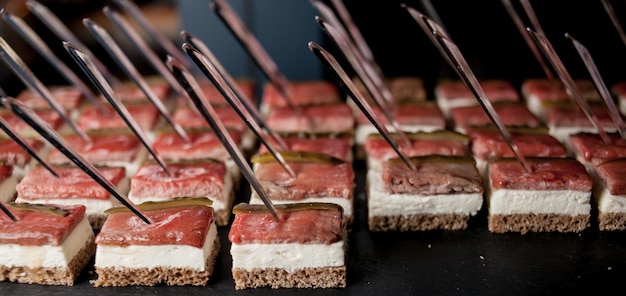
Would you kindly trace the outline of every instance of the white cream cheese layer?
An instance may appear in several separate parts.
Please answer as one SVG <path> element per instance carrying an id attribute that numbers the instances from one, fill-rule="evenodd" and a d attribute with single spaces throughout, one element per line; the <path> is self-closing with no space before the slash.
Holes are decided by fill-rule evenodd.
<path id="1" fill-rule="evenodd" d="M 6 203 L 7 202 L 11 201 L 15 198 L 16 192 L 16 186 L 18 182 L 16 177 L 14 176 L 13 176 L 6 179 L 1 183 L 0 184 L 0 202 Z"/>
<path id="2" fill-rule="evenodd" d="M 353 216 L 353 198 L 348 199 L 343 197 L 313 197 L 296 200 L 277 200 L 271 199 L 274 204 L 300 203 L 321 202 L 337 204 L 343 208 L 343 212 L 344 216 L 349 217 Z M 263 202 L 256 193 L 252 193 L 249 202 L 251 204 L 263 204 Z"/>
<path id="3" fill-rule="evenodd" d="M 157 267 L 176 268 L 185 268 L 204 271 L 206 266 L 206 261 L 212 252 L 217 234 L 217 228 L 214 222 L 207 233 L 204 244 L 201 248 L 185 245 L 130 245 L 125 247 L 108 245 L 97 245 L 94 266 L 98 268 L 153 268 Z"/>
<path id="4" fill-rule="evenodd" d="M 594 192 L 593 196 L 597 204 L 599 214 L 600 213 L 617 213 L 626 214 L 626 195 L 612 195 L 601 181 L 596 181 L 598 182 L 594 182 Z"/>
<path id="5" fill-rule="evenodd" d="M 63 242 L 62 244 L 57 246 L 51 245 L 34 246 L 14 244 L 0 244 L 0 265 L 11 267 L 16 266 L 25 266 L 31 268 L 47 268 L 58 267 L 65 268 L 77 254 L 86 244 L 94 239 L 94 234 L 86 216 L 85 216 Z"/>
<path id="6" fill-rule="evenodd" d="M 521 190 L 499 189 L 489 193 L 489 213 L 502 215 L 517 214 L 526 214 L 530 213 L 539 214 L 555 214 L 578 215 L 586 215 L 590 214 L 591 206 L 590 204 L 591 192 L 587 192 L 570 190 Z"/>
<path id="7" fill-rule="evenodd" d="M 476 215 L 482 206 L 483 200 L 483 193 L 448 194 L 430 195 L 398 194 L 390 194 L 385 192 L 382 177 L 382 172 L 378 171 L 369 170 L 367 174 L 368 206 L 368 217 L 383 216 L 393 216 L 398 215 L 407 216 L 419 214 L 451 214 Z"/>
<path id="8" fill-rule="evenodd" d="M 285 269 L 288 273 L 307 268 L 328 267 L 344 266 L 346 264 L 345 259 L 345 254 L 344 241 L 339 241 L 328 245 L 326 244 L 300 244 L 296 243 L 282 244 L 232 244 L 230 250 L 233 260 L 232 269 L 238 269 L 251 270 L 257 268 L 261 269 L 270 268 L 278 268 Z"/>
<path id="9" fill-rule="evenodd" d="M 234 199 L 233 188 L 233 181 L 228 172 L 224 178 L 224 182 L 221 193 L 222 194 L 221 199 L 218 199 L 214 196 L 202 196 L 213 201 L 212 206 L 215 211 L 224 210 L 224 209 L 229 210 L 232 204 Z M 170 199 L 173 197 L 153 196 L 141 196 L 141 197 L 133 195 L 131 191 L 127 197 L 135 204 L 140 204 L 149 201 L 165 201 Z M 185 197 L 183 196 L 176 196 L 179 197 Z"/>
<path id="10" fill-rule="evenodd" d="M 40 199 L 24 199 L 17 195 L 16 202 L 40 203 L 47 204 L 72 205 L 84 205 L 86 209 L 85 215 L 103 215 L 105 210 L 121 204 L 116 198 L 111 195 L 107 200 L 96 199 L 92 198 L 66 198 L 62 199 L 58 198 Z M 125 194 L 128 192 L 129 186 L 129 180 L 125 178 L 121 180 L 117 187 L 118 192 Z"/>

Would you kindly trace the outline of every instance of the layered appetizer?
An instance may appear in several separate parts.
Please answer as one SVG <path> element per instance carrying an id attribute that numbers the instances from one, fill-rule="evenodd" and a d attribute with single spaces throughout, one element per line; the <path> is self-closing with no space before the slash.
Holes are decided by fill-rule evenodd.
<path id="1" fill-rule="evenodd" d="M 477 106 L 479 103 L 475 96 L 465 83 L 459 80 L 442 80 L 437 82 L 434 91 L 437 104 L 442 111 L 446 118 L 450 118 L 450 110 L 460 107 Z M 487 97 L 492 103 L 499 102 L 520 102 L 521 98 L 520 94 L 516 88 L 508 81 L 500 79 L 492 79 L 479 82 Z"/>
<path id="2" fill-rule="evenodd" d="M 95 271 L 98 277 L 91 282 L 95 287 L 118 286 L 151 286 L 162 284 L 181 286 L 186 285 L 203 286 L 207 284 L 214 269 L 214 264 L 220 249 L 220 243 L 215 222 L 214 212 L 210 200 L 203 198 L 185 198 L 159 202 L 149 202 L 137 206 L 152 223 L 148 224 L 124 207 L 117 207 L 106 210 L 109 216 L 96 238 Z"/>
<path id="3" fill-rule="evenodd" d="M 517 232 L 523 234 L 530 232 L 582 232 L 590 227 L 592 180 L 585 168 L 581 163 L 572 158 L 525 158 L 533 171 L 527 172 L 517 159 L 498 159 L 489 163 L 488 168 L 489 181 L 487 199 L 489 209 L 488 218 L 488 230 L 494 233 Z"/>
<path id="4" fill-rule="evenodd" d="M 86 208 L 82 205 L 62 205 L 19 203 L 10 203 L 6 206 L 18 221 L 14 222 L 5 215 L 0 215 L 0 252 L 6 255 L 0 256 L 0 281 L 7 281 L 31 284 L 72 286 L 85 267 L 89 263 L 95 252 L 94 233 L 87 219 L 85 212 Z"/>
<path id="5" fill-rule="evenodd" d="M 486 168 L 489 161 L 501 158 L 514 158 L 515 155 L 504 139 L 500 131 L 493 128 L 485 128 L 481 129 L 474 129 L 469 132 L 471 151 L 476 161 L 477 167 L 482 176 L 486 178 Z M 547 130 L 541 129 L 508 129 L 512 140 L 518 148 L 521 154 L 525 157 L 568 157 L 568 152 L 566 146 L 555 138 L 547 133 Z"/>
<path id="6" fill-rule="evenodd" d="M 79 112 L 78 112 L 85 99 L 84 95 L 76 87 L 67 85 L 55 85 L 46 87 L 56 102 L 69 114 L 72 119 L 76 119 Z M 16 97 L 16 99 L 30 108 L 36 110 L 51 109 L 51 107 L 47 101 L 37 92 L 30 89 L 23 89 Z"/>
<path id="7" fill-rule="evenodd" d="M 186 142 L 176 133 L 170 129 L 158 130 L 157 137 L 153 143 L 153 148 L 160 157 L 167 161 L 174 162 L 208 159 L 224 162 L 227 170 L 231 176 L 234 182 L 234 187 L 237 188 L 241 178 L 241 173 L 239 168 L 236 164 L 215 133 L 209 128 L 196 128 L 186 129 L 186 133 L 191 142 Z M 228 133 L 235 143 L 241 143 L 241 132 L 229 128 Z M 245 148 L 239 147 L 243 153 Z"/>
<path id="8" fill-rule="evenodd" d="M 282 141 L 287 145 L 287 150 L 291 151 L 308 152 L 313 152 L 326 154 L 344 161 L 349 162 L 353 162 L 352 139 L 348 134 L 340 134 L 324 136 L 301 133 L 295 134 L 283 134 L 281 137 Z M 263 145 L 260 145 L 258 152 L 260 154 L 267 153 L 268 149 Z"/>
<path id="9" fill-rule="evenodd" d="M 400 144 L 401 151 L 409 157 L 415 156 L 436 155 L 465 156 L 469 153 L 468 147 L 469 141 L 467 136 L 452 131 L 443 130 L 427 132 L 405 133 L 411 143 L 410 147 Z M 366 164 L 368 170 L 380 170 L 382 162 L 398 157 L 398 154 L 380 134 L 370 134 L 365 143 Z M 400 143 L 400 137 L 395 134 L 391 134 L 395 141 Z"/>
<path id="10" fill-rule="evenodd" d="M 605 159 L 622 158 L 626 157 L 626 141 L 624 141 L 618 133 L 608 133 L 607 135 L 609 142 L 607 143 L 601 138 L 599 134 L 593 133 L 579 133 L 569 136 L 569 145 L 571 146 L 573 153 L 577 160 L 584 164 L 589 170 L 592 166 L 592 160 L 595 158 Z"/>
<path id="11" fill-rule="evenodd" d="M 320 80 L 302 80 L 300 81 L 290 81 L 291 93 L 290 101 L 297 106 L 306 106 L 330 104 L 334 104 L 342 102 L 339 91 L 336 85 L 328 81 Z M 267 115 L 273 110 L 277 108 L 284 108 L 289 106 L 286 100 L 277 88 L 273 84 L 269 82 L 263 87 L 259 109 L 261 113 Z"/>
<path id="12" fill-rule="evenodd" d="M 251 160 L 255 167 L 255 175 L 268 197 L 276 204 L 322 202 L 339 204 L 343 208 L 344 216 L 349 227 L 353 221 L 354 191 L 354 182 L 355 174 L 351 163 L 325 154 L 314 152 L 288 151 L 282 151 L 281 154 L 295 174 L 294 179 L 271 154 L 267 153 L 254 155 Z M 250 204 L 262 204 L 261 200 L 254 191 L 250 199 Z"/>
<path id="13" fill-rule="evenodd" d="M 522 103 L 497 103 L 492 106 L 506 127 L 523 127 L 536 128 L 545 126 L 543 121 L 534 114 Z M 458 107 L 450 110 L 450 114 L 455 130 L 461 133 L 467 134 L 468 130 L 472 128 L 479 127 L 492 126 L 493 124 L 491 120 L 481 106 L 469 106 L 465 107 Z"/>
<path id="14" fill-rule="evenodd" d="M 104 188 L 81 169 L 75 166 L 54 166 L 54 170 L 58 173 L 59 177 L 55 177 L 45 167 L 37 165 L 16 186 L 17 194 L 16 203 L 34 203 L 68 205 L 82 205 L 86 207 L 85 213 L 95 231 L 99 229 L 106 218 L 105 210 L 119 204 L 119 201 Z M 121 194 L 125 194 L 128 190 L 128 181 L 124 167 L 97 167 L 101 174 L 115 186 Z"/>
<path id="15" fill-rule="evenodd" d="M 232 177 L 227 171 L 224 162 L 216 161 L 209 159 L 196 159 L 187 161 L 167 162 L 166 166 L 172 175 L 167 174 L 160 165 L 153 161 L 147 161 L 140 167 L 136 174 L 131 177 L 130 186 L 128 197 L 134 204 L 141 204 L 146 202 L 165 201 L 183 197 L 202 197 L 211 200 L 215 215 L 216 224 L 222 226 L 228 224 L 235 195 Z"/>
<path id="16" fill-rule="evenodd" d="M 304 114 L 298 114 L 299 112 L 288 107 L 281 107 L 273 109 L 267 117 L 267 124 L 273 131 L 284 133 L 296 132 L 323 133 L 332 133 L 353 132 L 355 125 L 355 119 L 351 108 L 345 103 L 337 103 L 333 104 L 316 105 L 298 108 Z"/>
<path id="17" fill-rule="evenodd" d="M 264 287 L 279 288 L 342 288 L 346 286 L 347 260 L 347 233 L 341 206 L 329 203 L 303 203 L 299 204 L 282 204 L 276 205 L 278 221 L 268 212 L 264 205 L 237 204 L 233 210 L 235 217 L 229 232 L 228 238 L 231 243 L 230 253 L 232 257 L 232 271 L 236 290 Z"/>
<path id="18" fill-rule="evenodd" d="M 15 141 L 8 137 L 4 138 L 5 135 L 0 133 L 0 161 L 6 165 L 11 165 L 13 168 L 13 176 L 19 180 L 37 163 L 36 159 L 34 158 Z M 24 140 L 37 152 L 40 157 L 45 157 L 48 151 L 44 142 L 38 139 L 29 138 Z"/>
<path id="19" fill-rule="evenodd" d="M 553 106 L 545 109 L 546 123 L 549 129 L 549 133 L 569 147 L 569 139 L 570 135 L 578 133 L 598 133 L 598 131 L 581 108 L 574 104 L 563 104 Z M 598 120 L 601 127 L 607 132 L 616 132 L 617 130 L 610 116 L 607 108 L 602 104 L 590 104 L 591 111 Z"/>
<path id="20" fill-rule="evenodd" d="M 395 121 L 405 133 L 426 132 L 430 132 L 438 130 L 444 130 L 446 127 L 446 120 L 441 111 L 436 105 L 430 102 L 418 102 L 414 103 L 408 103 L 397 106 L 390 111 L 391 115 Z M 356 115 L 355 142 L 357 149 L 357 157 L 361 159 L 364 157 L 364 146 L 367 136 L 371 134 L 376 134 L 379 132 L 360 109 Z M 379 108 L 371 106 L 378 117 L 385 125 L 390 132 L 394 132 L 395 128 Z"/>
<path id="21" fill-rule="evenodd" d="M 466 156 L 454 156 L 430 155 L 410 158 L 417 168 L 413 171 L 403 162 L 397 158 L 390 159 L 382 163 L 381 170 L 368 170 L 366 182 L 366 187 L 368 207 L 368 223 L 370 231 L 422 231 L 438 229 L 451 230 L 458 230 L 467 228 L 470 217 L 476 215 L 482 207 L 483 199 L 483 190 L 482 181 L 472 157 Z"/>
<path id="22" fill-rule="evenodd" d="M 141 88 L 133 81 L 126 81 L 120 85 L 115 87 L 114 91 L 117 97 L 124 103 L 149 103 L 148 99 Z M 148 76 L 144 78 L 149 88 L 156 96 L 158 98 L 165 102 L 169 98 L 171 91 L 171 87 L 165 79 L 159 76 Z"/>
<path id="23" fill-rule="evenodd" d="M 109 111 L 107 113 L 101 112 L 93 105 L 87 105 L 82 111 L 77 122 L 79 127 L 85 131 L 108 129 L 120 129 L 127 128 L 127 125 L 123 119 L 114 109 L 111 105 L 107 105 L 103 106 Z M 125 107 L 133 118 L 150 139 L 154 139 L 154 130 L 158 124 L 160 115 L 156 107 L 150 103 L 136 103 L 134 104 L 125 104 Z"/>
<path id="24" fill-rule="evenodd" d="M 569 96 L 563 83 L 559 80 L 551 80 L 544 78 L 530 78 L 522 81 L 521 91 L 528 107 L 533 113 L 543 119 L 545 114 L 545 109 L 550 106 L 565 103 L 571 103 L 572 101 Z M 575 83 L 581 94 L 585 100 L 599 102 L 601 98 L 592 81 L 587 79 L 576 79 Z"/>
<path id="25" fill-rule="evenodd" d="M 76 135 L 70 135 L 64 136 L 65 142 L 70 146 L 86 160 L 94 165 L 110 167 L 125 167 L 126 178 L 130 178 L 137 170 L 146 157 L 147 151 L 136 136 L 128 129 L 111 130 L 101 130 L 91 131 L 87 133 L 91 141 L 90 143 L 86 143 L 83 139 Z M 56 148 L 52 148 L 47 156 L 49 163 L 56 165 L 73 165 L 73 163 L 62 153 Z"/>
<path id="26" fill-rule="evenodd" d="M 23 137 L 27 138 L 31 138 L 42 139 L 42 137 L 29 125 L 23 121 L 17 116 L 11 112 L 2 108 L 0 111 L 0 117 L 18 133 Z M 51 128 L 60 132 L 65 132 L 70 129 L 65 125 L 61 116 L 55 110 L 51 109 L 43 109 L 41 110 L 34 110 L 33 112 Z"/>
<path id="27" fill-rule="evenodd" d="M 256 136 L 239 115 L 236 110 L 229 105 L 221 105 L 217 106 L 212 106 L 224 126 L 229 129 L 233 129 L 240 133 L 241 140 L 240 145 L 245 152 L 252 151 L 257 142 Z M 193 129 L 197 128 L 204 129 L 209 128 L 209 124 L 195 108 L 190 108 L 186 106 L 180 105 L 175 111 L 172 117 L 174 122 L 175 122 L 185 129 Z"/>
<path id="28" fill-rule="evenodd" d="M 594 159 L 594 176 L 596 180 L 593 193 L 595 206 L 597 207 L 597 212 L 598 226 L 600 231 L 621 231 L 626 230 L 626 178 L 626 158 L 603 159 Z"/>

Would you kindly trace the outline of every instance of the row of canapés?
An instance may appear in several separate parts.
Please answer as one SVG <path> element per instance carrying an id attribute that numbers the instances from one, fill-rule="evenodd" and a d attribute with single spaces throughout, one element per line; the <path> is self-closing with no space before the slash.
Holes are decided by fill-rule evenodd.
<path id="1" fill-rule="evenodd" d="M 498 202 L 487 199 L 490 208 L 499 203 L 499 211 L 490 216 L 490 230 L 494 232 L 517 231 L 581 231 L 589 227 L 592 183 L 591 176 L 606 177 L 608 188 L 620 188 L 620 166 L 611 165 L 607 158 L 623 157 L 624 143 L 615 133 L 611 135 L 614 142 L 608 146 L 593 134 L 585 134 L 581 145 L 600 144 L 579 155 L 575 141 L 567 141 L 569 148 L 542 129 L 539 115 L 523 121 L 538 124 L 508 124 L 522 153 L 528 157 L 552 157 L 540 159 L 528 159 L 529 172 L 509 157 L 513 155 L 497 132 L 484 126 L 486 121 L 471 121 L 465 135 L 446 128 L 444 117 L 442 126 L 429 129 L 428 123 L 402 124 L 411 145 L 393 135 L 410 161 L 402 162 L 388 143 L 378 135 L 368 136 L 361 147 L 368 166 L 367 187 L 369 224 L 372 231 L 397 230 L 460 229 L 467 227 L 467 220 L 482 208 L 484 192 L 501 196 Z M 270 86 L 264 93 L 260 107 L 271 129 L 281 132 L 289 152 L 283 152 L 288 170 L 264 149 L 252 157 L 254 173 L 270 199 L 277 204 L 294 202 L 327 202 L 341 207 L 315 204 L 314 208 L 281 206 L 280 220 L 276 222 L 268 212 L 249 206 L 241 206 L 230 229 L 233 246 L 233 274 L 238 289 L 267 285 L 276 287 L 345 286 L 345 238 L 341 228 L 349 229 L 353 219 L 354 175 L 351 163 L 353 147 L 360 125 L 355 106 L 342 100 L 332 83 L 318 82 L 294 83 L 293 98 L 299 108 L 291 109 Z M 128 107 L 140 106 L 149 117 L 130 112 L 151 135 L 155 151 L 166 160 L 170 175 L 148 157 L 136 138 L 124 128 L 123 123 L 112 110 L 107 114 L 95 111 L 86 113 L 92 106 L 85 104 L 67 109 L 80 111 L 74 117 L 90 133 L 91 143 L 87 144 L 75 136 L 66 136 L 67 141 L 90 161 L 100 166 L 107 177 L 135 203 L 149 207 L 147 201 L 165 201 L 184 196 L 205 197 L 212 201 L 211 218 L 200 223 L 228 225 L 241 172 L 204 120 L 180 98 L 167 99 L 176 121 L 186 128 L 191 140 L 188 144 L 158 120 L 158 113 L 150 104 L 126 101 Z M 135 235 L 137 229 L 148 232 L 139 219 L 128 212 L 122 222 L 112 219 L 104 210 L 116 206 L 116 200 L 58 152 L 40 142 L 39 146 L 63 177 L 56 178 L 40 166 L 26 166 L 29 157 L 15 153 L 7 159 L 25 170 L 5 188 L 17 188 L 17 203 L 82 205 L 93 229 L 102 236 L 102 258 L 96 261 L 97 285 L 155 284 L 161 281 L 173 284 L 207 283 L 195 278 L 174 279 L 166 274 L 158 280 L 140 275 L 150 271 L 142 264 L 160 258 L 171 261 L 172 256 L 151 256 L 126 267 L 138 275 L 130 282 L 122 281 L 129 276 L 117 270 L 120 266 L 98 266 L 98 262 L 119 262 L 107 256 L 123 250 L 135 254 L 142 252 L 124 245 L 143 245 Z M 215 107 L 230 111 L 219 113 L 230 133 L 243 151 L 252 152 L 255 140 L 241 119 L 211 87 L 207 86 L 207 95 Z M 293 256 L 322 250 L 331 255 L 327 258 L 302 263 L 299 267 L 280 265 L 282 260 L 256 261 L 244 255 L 253 247 L 272 255 L 287 247 L 280 243 L 299 243 Z M 390 80 L 390 88 L 401 102 L 393 107 L 393 115 L 404 114 L 412 106 L 433 106 L 421 98 L 407 101 L 403 93 L 417 94 L 421 86 L 419 78 Z M 194 262 L 202 262 L 201 278 L 209 278 L 215 247 L 210 227 L 205 227 L 206 240 L 195 248 L 204 249 L 202 258 L 190 256 Z M 294 281 L 269 280 L 276 270 L 288 270 L 286 277 L 298 279 Z M 591 166 L 592 155 L 602 149 L 604 163 L 595 167 Z M 504 221 L 525 221 L 535 218 L 534 226 L 505 225 Z M 619 212 L 602 218 L 609 222 L 624 221 Z M 311 273 L 311 269 L 324 278 L 333 280 L 324 282 L 306 275 Z M 508 156 L 508 161 L 492 162 L 487 172 L 487 160 Z M 156 250 L 167 252 L 162 241 L 154 240 Z M 571 158 L 553 159 L 568 156 L 586 157 L 585 163 Z M 254 192 L 249 204 L 262 203 Z M 262 228 L 253 238 L 248 232 L 254 227 Z M 554 206 L 538 214 L 537 209 L 546 209 L 544 199 Z M 418 121 L 426 117 L 408 111 Z M 487 118 L 481 109 L 476 109 L 480 118 Z M 509 202 L 505 198 L 520 199 L 519 204 Z M 546 198 L 537 202 L 530 202 L 543 194 Z M 524 113 L 515 111 L 507 113 L 524 117 Z M 614 193 L 612 199 L 619 199 L 624 193 Z M 317 218 L 335 221 L 326 225 Z M 17 271 L 10 280 L 21 280 Z M 176 224 L 161 228 L 170 232 Z M 114 234 L 105 240 L 109 227 Z M 151 118 L 153 123 L 143 122 L 143 118 Z M 293 232 L 295 228 L 313 230 Z M 31 136 L 32 143 L 42 141 Z M 242 81 L 243 86 L 250 86 L 249 81 Z M 138 228 L 124 230 L 124 225 Z"/>

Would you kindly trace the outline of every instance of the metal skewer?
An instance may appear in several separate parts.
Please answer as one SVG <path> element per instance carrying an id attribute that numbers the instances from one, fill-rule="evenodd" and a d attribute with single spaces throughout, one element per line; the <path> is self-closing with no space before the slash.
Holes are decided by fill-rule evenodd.
<path id="1" fill-rule="evenodd" d="M 608 0 L 601 0 L 603 5 L 613 24 L 618 32 L 619 35 L 623 43 L 626 45 L 626 35 L 619 21 L 616 16 L 612 7 Z"/>
<path id="2" fill-rule="evenodd" d="M 415 164 L 400 150 L 398 143 L 394 140 L 384 124 L 373 111 L 365 99 L 334 57 L 328 52 L 316 43 L 312 41 L 307 44 L 311 51 L 322 63 L 325 67 L 333 76 L 338 83 L 349 95 L 364 114 L 398 155 L 411 171 L 416 169 Z"/>
<path id="3" fill-rule="evenodd" d="M 230 155 L 242 172 L 244 176 L 261 199 L 276 221 L 281 221 L 272 202 L 266 194 L 247 161 L 226 129 L 213 108 L 207 101 L 194 77 L 179 64 L 175 60 L 171 59 L 167 63 L 174 75 L 189 94 L 189 96 L 201 114 L 214 131 Z"/>
<path id="4" fill-rule="evenodd" d="M 526 31 L 526 28 L 523 23 L 520 16 L 517 13 L 513 5 L 510 0 L 501 0 L 504 6 L 523 38 L 533 55 L 540 65 L 546 76 L 552 82 L 555 78 L 553 73 L 544 59 L 536 45 Z M 532 13 L 532 7 L 531 10 Z"/>
<path id="5" fill-rule="evenodd" d="M 119 7 L 132 17 L 133 20 L 151 37 L 156 40 L 159 45 L 163 46 L 167 53 L 178 59 L 183 65 L 189 69 L 193 68 L 192 64 L 175 44 L 171 40 L 160 34 L 148 20 L 136 4 L 128 0 L 113 0 Z"/>
<path id="6" fill-rule="evenodd" d="M 0 211 L 1 211 L 14 222 L 18 222 L 18 220 L 5 205 L 1 202 L 0 203 Z"/>
<path id="7" fill-rule="evenodd" d="M 161 74 L 161 75 L 175 91 L 177 93 L 182 96 L 186 96 L 187 95 L 185 91 L 168 70 L 164 63 L 147 43 L 143 39 L 135 29 L 118 13 L 114 11 L 107 6 L 106 5 L 103 9 L 104 14 L 114 23 L 123 34 L 135 44 L 142 54 L 144 54 L 147 59 L 154 69 Z"/>
<path id="8" fill-rule="evenodd" d="M 100 112 L 105 112 L 101 102 L 91 90 L 66 64 L 58 58 L 39 36 L 22 19 L 3 10 L 0 10 L 0 14 L 4 20 L 32 46 L 53 66 L 93 104 Z"/>
<path id="9" fill-rule="evenodd" d="M 44 167 L 53 175 L 56 177 L 59 177 L 59 175 L 53 167 L 49 163 L 39 156 L 33 147 L 0 116 L 0 128 L 13 140 L 23 149 L 29 153 L 39 163 Z"/>
<path id="10" fill-rule="evenodd" d="M 610 140 L 598 119 L 593 113 L 587 101 L 583 98 L 581 93 L 574 81 L 568 72 L 549 41 L 543 34 L 534 31 L 529 28 L 526 29 L 534 39 L 550 62 L 564 85 L 569 96 L 579 106 L 596 129 L 605 143 L 610 143 Z"/>
<path id="11" fill-rule="evenodd" d="M 116 86 L 121 84 L 118 78 L 111 74 L 107 68 L 89 49 L 88 47 L 83 44 L 65 24 L 45 6 L 34 0 L 27 0 L 26 5 L 33 14 L 53 32 L 62 40 L 70 42 L 87 54 L 100 70 L 105 78 L 111 83 L 109 84 Z"/>
<path id="12" fill-rule="evenodd" d="M 232 77 L 215 56 L 203 42 L 186 31 L 182 31 L 181 35 L 184 41 L 192 46 L 203 54 L 217 70 L 226 82 L 235 95 L 238 100 L 245 108 L 257 123 L 260 127 L 264 128 L 265 132 L 280 146 L 281 150 L 287 150 L 288 147 L 281 137 L 269 127 L 258 110 L 245 95 Z M 235 107 L 231 102 L 231 106 Z"/>
<path id="13" fill-rule="evenodd" d="M 461 78 L 468 87 L 470 89 L 493 124 L 498 128 L 509 147 L 513 152 L 517 159 L 527 172 L 532 172 L 532 169 L 521 152 L 518 147 L 513 141 L 511 136 L 487 97 L 478 80 L 463 57 L 457 46 L 443 35 L 438 34 L 437 30 L 431 33 L 436 36 L 438 41 L 446 51 L 452 61 L 454 61 L 456 66 L 455 69 Z"/>
<path id="14" fill-rule="evenodd" d="M 382 69 L 375 59 L 374 55 L 371 49 L 368 45 L 360 31 L 354 22 L 348 10 L 344 4 L 343 0 L 330 0 L 337 13 L 345 25 L 346 30 L 354 43 L 363 57 L 365 61 L 375 69 L 377 76 L 383 77 Z M 342 25 L 340 24 L 336 24 L 335 26 Z M 320 0 L 313 0 L 316 1 Z"/>
<path id="15" fill-rule="evenodd" d="M 428 16 L 432 19 L 438 24 L 439 24 L 442 30 L 446 32 L 448 32 L 447 28 L 445 28 L 444 23 L 442 19 L 434 7 L 430 0 L 422 0 L 420 1 L 424 9 L 428 14 Z"/>
<path id="16" fill-rule="evenodd" d="M 328 6 L 317 0 L 313 0 L 312 4 L 322 15 L 324 23 L 328 23 L 338 32 L 337 35 L 342 37 L 336 37 L 343 40 L 342 45 L 340 45 L 335 42 L 337 46 L 341 46 L 340 49 L 345 57 L 352 60 L 357 65 L 352 67 L 361 67 L 359 78 L 362 80 L 371 96 L 380 102 L 384 102 L 391 107 L 395 107 L 396 103 L 391 92 L 385 84 L 382 78 L 382 72 L 377 64 L 373 64 L 365 58 L 358 47 L 352 40 L 348 32 L 342 23 Z M 320 21 L 316 17 L 316 21 L 321 25 Z M 365 79 L 370 80 L 365 82 Z"/>
<path id="17" fill-rule="evenodd" d="M 228 101 L 233 107 L 238 114 L 259 139 L 268 149 L 274 157 L 292 178 L 296 178 L 296 175 L 282 156 L 275 148 L 273 144 L 265 139 L 263 132 L 259 126 L 253 118 L 251 118 L 250 114 L 241 103 L 223 77 L 207 57 L 202 55 L 199 51 L 185 42 L 182 47 L 188 54 L 192 60 L 209 79 L 213 82 L 220 92 Z"/>
<path id="18" fill-rule="evenodd" d="M 81 139 L 87 143 L 90 143 L 91 141 L 87 134 L 83 131 L 75 124 L 72 121 L 67 115 L 64 109 L 59 104 L 50 92 L 44 85 L 32 72 L 24 62 L 2 37 L 0 37 L 0 55 L 3 60 L 11 69 L 32 91 L 36 92 L 45 99 L 52 108 L 60 115 L 63 120 Z"/>
<path id="19" fill-rule="evenodd" d="M 566 32 L 565 37 L 571 40 L 585 64 L 594 81 L 595 84 L 609 111 L 609 114 L 623 139 L 626 140 L 626 128 L 624 122 L 609 90 L 601 76 L 590 53 L 585 46 Z"/>
<path id="20" fill-rule="evenodd" d="M 28 108 L 21 106 L 16 100 L 5 97 L 1 99 L 4 105 L 29 125 L 56 148 L 88 175 L 100 185 L 104 188 L 119 201 L 147 224 L 151 224 L 151 221 L 125 197 L 120 193 L 110 181 L 101 174 L 99 170 L 86 160 L 69 145 L 65 141 L 58 133 L 46 125 L 44 121 Z"/>
<path id="21" fill-rule="evenodd" d="M 39 163 L 44 167 L 53 175 L 56 177 L 60 176 L 58 174 L 49 163 L 39 156 L 35 149 L 16 131 L 0 116 L 0 128 L 13 140 L 23 149 L 33 157 Z M 0 98 L 8 97 L 1 87 L 0 90 Z"/>
<path id="22" fill-rule="evenodd" d="M 390 92 L 381 79 L 378 83 L 374 83 L 373 76 L 368 73 L 363 66 L 363 61 L 350 50 L 349 41 L 344 33 L 330 25 L 320 18 L 316 16 L 316 20 L 323 30 L 334 42 L 338 46 L 361 80 L 366 86 L 372 97 L 379 108 L 393 127 L 404 145 L 409 146 L 411 142 L 403 131 L 399 123 L 395 120 L 380 96 L 381 96 L 383 92 L 377 92 L 383 90 L 389 94 L 388 101 L 391 100 L 391 107 L 394 108 L 396 107 Z"/>
<path id="23" fill-rule="evenodd" d="M 128 57 L 124 54 L 122 50 L 108 33 L 102 28 L 86 17 L 83 22 L 87 29 L 106 50 L 109 54 L 133 81 L 138 85 L 149 100 L 157 109 L 163 118 L 186 143 L 190 142 L 189 138 L 183 128 L 173 120 L 161 99 L 157 97 L 143 77 L 140 73 L 134 66 Z"/>
<path id="24" fill-rule="evenodd" d="M 430 39 L 446 61 L 448 62 L 450 66 L 454 68 L 455 64 L 447 54 L 445 49 L 438 42 L 436 37 L 428 32 L 432 32 L 434 30 L 432 28 L 436 29 L 440 34 L 444 34 L 449 40 L 453 40 L 449 36 L 444 28 L 430 18 L 414 8 L 402 3 L 400 7 L 404 7 L 407 11 L 418 24 L 426 34 L 429 39 Z"/>
<path id="25" fill-rule="evenodd" d="M 304 116 L 303 112 L 299 106 L 293 103 L 292 98 L 292 88 L 287 79 L 260 43 L 245 25 L 226 1 L 216 0 L 210 4 L 212 9 L 226 25 L 256 64 L 262 71 L 266 77 L 276 88 L 283 97 L 289 108 L 293 110 L 298 116 Z"/>
<path id="26" fill-rule="evenodd" d="M 476 77 L 471 70 L 465 59 L 458 48 L 452 41 L 445 32 L 440 31 L 442 28 L 431 19 L 420 13 L 416 10 L 405 5 L 402 5 L 414 16 L 424 31 L 429 37 L 450 63 L 462 80 L 472 92 L 480 105 L 493 124 L 495 125 L 502 135 L 505 141 L 516 157 L 524 169 L 528 172 L 532 172 L 532 169 L 521 152 L 518 147 L 513 141 L 511 136 L 487 97 L 485 92 Z"/>
<path id="27" fill-rule="evenodd" d="M 69 42 L 63 42 L 64 47 L 75 61 L 112 106 L 132 131 L 157 162 L 170 177 L 172 173 L 168 170 L 164 160 L 158 155 L 149 142 L 149 140 L 140 126 L 131 115 L 127 109 L 119 99 L 111 87 L 96 67 L 86 55 Z"/>

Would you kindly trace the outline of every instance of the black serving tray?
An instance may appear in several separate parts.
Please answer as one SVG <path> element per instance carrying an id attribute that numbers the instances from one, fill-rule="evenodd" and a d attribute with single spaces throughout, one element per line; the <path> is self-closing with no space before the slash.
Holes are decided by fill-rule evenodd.
<path id="1" fill-rule="evenodd" d="M 460 231 L 401 232 L 371 233 L 367 227 L 367 209 L 364 191 L 365 165 L 361 160 L 354 163 L 356 173 L 355 221 L 349 239 L 347 287 L 340 289 L 280 289 L 262 288 L 236 291 L 230 270 L 232 265 L 227 236 L 229 228 L 221 226 L 218 230 L 222 244 L 213 275 L 207 286 L 197 287 L 192 286 L 172 287 L 163 285 L 152 287 L 106 287 L 94 288 L 88 281 L 96 276 L 91 267 L 86 268 L 73 287 L 20 284 L 4 282 L 0 284 L 0 295 L 219 295 L 290 295 L 296 292 L 300 295 L 400 295 L 562 295 L 570 293 L 621 291 L 626 277 L 626 232 L 599 232 L 593 223 L 591 229 L 579 234 L 567 233 L 491 234 L 487 228 L 487 218 L 484 210 L 472 219 L 468 229 Z M 238 201 L 245 201 L 251 192 L 244 178 L 238 196 Z"/>

